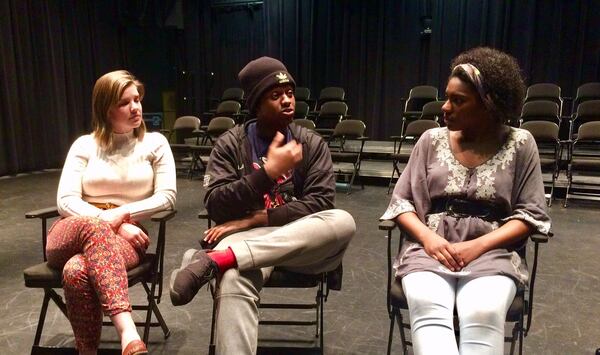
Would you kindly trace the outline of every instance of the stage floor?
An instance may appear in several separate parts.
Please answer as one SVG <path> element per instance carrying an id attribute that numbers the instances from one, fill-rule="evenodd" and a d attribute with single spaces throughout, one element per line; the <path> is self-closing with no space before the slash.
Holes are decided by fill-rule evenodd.
<path id="1" fill-rule="evenodd" d="M 555 237 L 542 247 L 535 295 L 533 325 L 524 345 L 524 354 L 592 354 L 600 345 L 600 280 L 598 273 L 600 266 L 600 234 L 596 223 L 600 214 L 600 203 L 574 201 L 565 209 L 558 200 L 549 210 L 554 222 Z M 387 186 L 375 186 L 368 182 L 363 190 L 356 185 L 350 195 L 340 191 L 336 197 L 337 207 L 349 211 L 355 218 L 358 230 L 345 255 L 343 288 L 340 292 L 332 291 L 325 306 L 325 354 L 385 354 L 389 322 L 386 310 L 385 234 L 377 229 L 378 219 L 388 205 Z M 3 272 L 0 278 L 0 297 L 3 301 L 0 331 L 0 348 L 4 353 L 19 354 L 30 353 L 43 295 L 41 290 L 24 288 L 22 270 L 42 260 L 39 221 L 24 219 L 24 212 L 54 205 L 60 171 L 52 171 L 0 179 L 0 231 L 0 261 Z M 153 329 L 150 334 L 149 351 L 153 354 L 207 354 L 212 304 L 209 292 L 204 288 L 190 304 L 182 307 L 172 307 L 166 290 L 159 306 L 171 330 L 172 336 L 165 341 L 160 330 Z M 184 250 L 197 246 L 205 224 L 197 218 L 197 212 L 203 208 L 204 190 L 200 179 L 178 178 L 177 216 L 168 224 L 165 263 L 165 287 L 172 270 L 179 265 Z M 266 326 L 260 328 L 261 344 L 294 345 L 310 345 L 314 340 L 312 330 Z M 73 338 L 69 323 L 55 305 L 50 305 L 42 343 L 57 346 L 73 346 Z M 294 300 L 314 297 L 314 291 L 285 291 L 266 289 L 263 294 L 263 302 Z M 102 347 L 116 349 L 118 344 L 113 328 L 105 327 L 102 337 Z M 139 299 L 144 296 L 140 288 L 131 288 L 131 299 Z M 400 340 L 397 332 L 394 339 L 394 353 L 400 353 Z M 275 317 L 287 317 L 290 311 L 277 311 Z"/>

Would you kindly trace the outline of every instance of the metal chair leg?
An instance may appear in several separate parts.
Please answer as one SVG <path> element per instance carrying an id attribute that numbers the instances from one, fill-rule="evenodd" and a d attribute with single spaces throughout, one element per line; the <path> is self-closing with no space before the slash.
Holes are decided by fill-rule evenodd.
<path id="1" fill-rule="evenodd" d="M 395 316 L 392 312 L 392 314 L 390 314 L 390 323 L 388 340 L 387 349 L 387 355 L 390 355 L 391 353 L 391 348 L 393 340 L 393 333 L 395 320 Z"/>
<path id="2" fill-rule="evenodd" d="M 399 308 L 396 315 L 396 319 L 399 327 L 402 345 L 403 353 L 403 355 L 407 355 L 408 353 L 408 349 L 406 337 L 404 331 L 402 316 L 400 309 Z"/>
<path id="3" fill-rule="evenodd" d="M 40 342 L 46 315 L 50 298 L 49 294 L 47 292 L 49 291 L 44 290 L 44 297 L 42 307 L 40 311 L 40 314 L 37 327 L 33 345 L 38 346 Z"/>

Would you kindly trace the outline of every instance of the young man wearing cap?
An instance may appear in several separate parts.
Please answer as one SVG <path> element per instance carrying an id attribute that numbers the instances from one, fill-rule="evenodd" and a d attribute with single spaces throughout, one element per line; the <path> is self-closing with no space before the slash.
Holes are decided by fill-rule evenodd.
<path id="1" fill-rule="evenodd" d="M 218 225 L 205 231 L 204 242 L 211 244 L 218 243 L 212 252 L 190 249 L 184 255 L 181 268 L 174 271 L 171 277 L 171 299 L 174 305 L 187 304 L 204 284 L 218 275 L 217 299 L 216 350 L 218 354 L 255 354 L 257 345 L 259 292 L 276 265 L 297 272 L 311 274 L 334 270 L 338 267 L 356 228 L 353 218 L 345 211 L 334 209 L 335 185 L 331 159 L 327 144 L 316 134 L 292 123 L 295 103 L 294 94 L 295 82 L 283 64 L 274 58 L 262 57 L 247 64 L 237 75 L 247 95 L 247 106 L 256 118 L 223 134 L 212 151 L 205 177 L 204 185 L 207 190 L 204 202 L 210 216 Z"/>

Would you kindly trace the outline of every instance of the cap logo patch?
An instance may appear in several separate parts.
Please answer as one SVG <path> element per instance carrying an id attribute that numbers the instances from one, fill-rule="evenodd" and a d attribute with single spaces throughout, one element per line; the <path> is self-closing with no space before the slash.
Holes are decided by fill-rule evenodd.
<path id="1" fill-rule="evenodd" d="M 279 84 L 286 83 L 290 81 L 287 75 L 287 74 L 281 72 L 275 75 L 275 76 L 277 79 Z"/>

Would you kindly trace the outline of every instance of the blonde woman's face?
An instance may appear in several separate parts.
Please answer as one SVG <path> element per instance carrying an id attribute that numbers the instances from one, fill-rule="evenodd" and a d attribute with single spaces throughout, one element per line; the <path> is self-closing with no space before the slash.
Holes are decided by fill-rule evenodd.
<path id="1" fill-rule="evenodd" d="M 108 118 L 112 126 L 113 133 L 126 133 L 130 132 L 135 128 L 140 127 L 142 120 L 142 107 L 140 95 L 136 86 L 134 85 L 129 85 L 124 91 L 121 97 L 117 103 L 108 110 Z"/>

